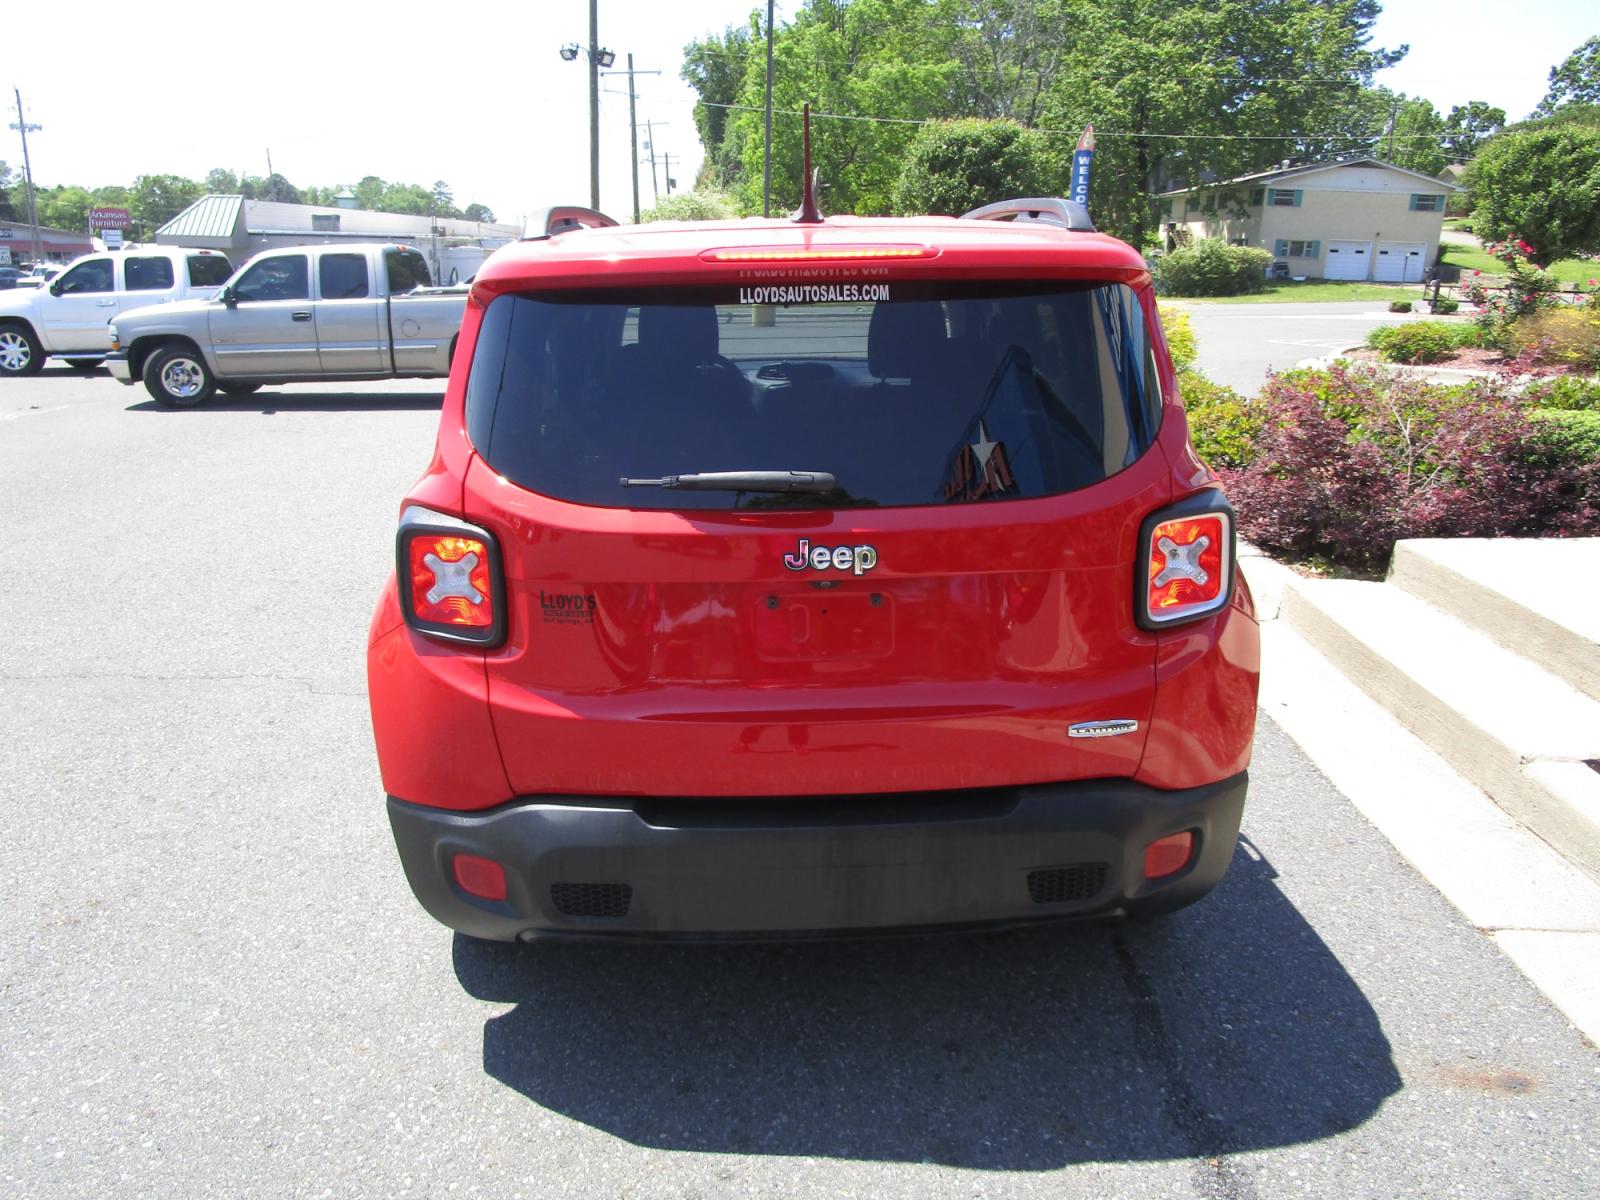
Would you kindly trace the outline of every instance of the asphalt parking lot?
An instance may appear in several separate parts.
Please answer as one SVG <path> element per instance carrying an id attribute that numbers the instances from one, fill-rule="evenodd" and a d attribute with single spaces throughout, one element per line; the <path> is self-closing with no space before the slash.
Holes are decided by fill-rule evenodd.
<path id="1" fill-rule="evenodd" d="M 9 517 L 0 591 L 9 631 L 0 648 L 0 887 L 0 1193 L 6 1196 L 1159 1197 L 1592 1197 L 1600 1192 L 1600 1054 L 1364 820 L 1264 717 L 1243 833 L 1229 876 L 1211 898 L 1163 922 L 926 939 L 739 947 L 481 946 L 439 928 L 412 901 L 391 843 L 367 720 L 363 656 L 366 624 L 390 563 L 399 497 L 428 462 L 441 388 L 414 384 L 281 388 L 191 412 L 168 412 L 107 377 L 50 367 L 37 379 L 0 381 L 0 511 Z"/>

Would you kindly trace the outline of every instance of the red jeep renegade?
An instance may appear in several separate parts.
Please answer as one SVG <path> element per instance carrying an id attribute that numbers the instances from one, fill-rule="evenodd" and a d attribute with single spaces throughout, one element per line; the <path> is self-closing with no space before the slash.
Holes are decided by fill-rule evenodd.
<path id="1" fill-rule="evenodd" d="M 752 220 L 623 228 L 589 209 L 550 209 L 534 236 L 493 256 L 471 288 L 432 463 L 401 505 L 396 569 L 372 620 L 368 658 L 371 706 L 391 825 L 413 892 L 436 919 L 473 937 L 833 933 L 1161 912 L 1197 900 L 1220 881 L 1235 848 L 1253 736 L 1259 643 L 1251 598 L 1236 570 L 1232 509 L 1192 450 L 1145 263 L 1128 245 L 1094 232 L 1081 205 L 1027 198 L 949 218 Z"/>

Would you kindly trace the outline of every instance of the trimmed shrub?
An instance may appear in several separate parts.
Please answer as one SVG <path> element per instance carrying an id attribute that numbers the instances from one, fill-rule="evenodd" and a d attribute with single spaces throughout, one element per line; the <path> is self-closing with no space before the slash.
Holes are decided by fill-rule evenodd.
<path id="1" fill-rule="evenodd" d="M 1486 381 L 1448 388 L 1337 366 L 1326 371 L 1292 372 L 1272 378 L 1251 406 L 1260 422 L 1251 461 L 1242 467 L 1218 467 L 1238 511 L 1241 534 L 1271 552 L 1302 562 L 1324 562 L 1362 573 L 1381 573 L 1397 539 L 1414 537 L 1578 535 L 1600 534 L 1600 465 L 1593 457 L 1589 422 L 1534 417 L 1532 409 L 1504 386 Z"/>
<path id="2" fill-rule="evenodd" d="M 1391 301 L 1387 309 L 1392 313 L 1410 313 L 1412 310 L 1412 301 Z"/>
<path id="3" fill-rule="evenodd" d="M 732 219 L 737 215 L 730 199 L 721 193 L 692 191 L 679 193 L 661 198 L 655 206 L 642 212 L 640 216 L 640 222 L 723 220 Z"/>
<path id="4" fill-rule="evenodd" d="M 1455 313 L 1460 309 L 1459 301 L 1454 299 L 1441 297 L 1431 303 L 1431 311 L 1437 315 L 1446 315 Z"/>
<path id="5" fill-rule="evenodd" d="M 1588 410 L 1569 411 L 1550 409 L 1535 409 L 1531 414 L 1539 424 L 1537 438 L 1542 461 L 1550 463 L 1596 463 L 1600 458 L 1600 411 Z"/>
<path id="6" fill-rule="evenodd" d="M 1272 259 L 1265 249 L 1242 246 L 1231 246 L 1218 239 L 1202 239 L 1167 253 L 1156 262 L 1155 271 L 1158 286 L 1163 294 L 1179 296 L 1226 296 L 1260 292 L 1266 290 L 1265 269 Z"/>
<path id="7" fill-rule="evenodd" d="M 1158 313 L 1175 371 L 1180 374 L 1189 371 L 1198 353 L 1197 341 L 1188 314 L 1178 309 L 1163 305 L 1158 307 Z"/>
<path id="8" fill-rule="evenodd" d="M 1523 398 L 1543 409 L 1570 411 L 1585 411 L 1600 412 L 1600 379 L 1593 379 L 1576 376 L 1562 376 L 1551 379 L 1538 380 L 1523 390 Z"/>
<path id="9" fill-rule="evenodd" d="M 1411 364 L 1441 361 L 1451 357 L 1458 344 L 1454 325 L 1440 322 L 1419 321 L 1402 325 L 1380 326 L 1369 332 L 1367 345 L 1378 350 L 1381 357 L 1387 361 Z"/>
<path id="10" fill-rule="evenodd" d="M 1544 364 L 1557 364 L 1587 368 L 1600 368 L 1600 310 L 1587 306 L 1543 309 L 1521 317 L 1512 325 L 1510 336 L 1513 347 L 1529 361 Z"/>

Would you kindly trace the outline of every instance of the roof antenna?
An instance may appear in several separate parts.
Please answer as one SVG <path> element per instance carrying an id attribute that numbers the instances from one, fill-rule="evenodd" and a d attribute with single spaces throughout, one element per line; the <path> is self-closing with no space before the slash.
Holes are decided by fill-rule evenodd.
<path id="1" fill-rule="evenodd" d="M 803 197 L 801 206 L 793 215 L 792 220 L 797 223 L 813 224 L 822 223 L 823 218 L 817 208 L 815 200 L 815 178 L 812 167 L 811 157 L 810 108 L 808 103 L 803 106 Z"/>

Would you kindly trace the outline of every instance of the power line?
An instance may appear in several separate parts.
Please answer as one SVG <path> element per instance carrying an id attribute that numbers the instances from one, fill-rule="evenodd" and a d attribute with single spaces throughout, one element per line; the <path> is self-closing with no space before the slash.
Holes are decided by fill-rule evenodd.
<path id="1" fill-rule="evenodd" d="M 1158 139 L 1192 141 L 1227 140 L 1279 140 L 1300 141 L 1323 140 L 1374 141 L 1385 137 L 1385 133 L 1336 132 L 1280 134 L 1183 134 L 1130 131 L 1103 132 L 1097 128 L 1096 137 Z M 811 118 L 877 123 L 921 126 L 941 123 L 952 118 L 902 118 L 820 112 L 812 110 Z M 1442 132 L 1435 134 L 1394 134 L 1395 140 L 1416 140 L 1443 141 L 1461 135 Z M 701 101 L 709 107 L 748 112 L 764 112 L 762 107 Z M 1052 136 L 1079 137 L 1079 131 L 1036 127 L 1031 131 Z M 774 114 L 797 117 L 802 115 L 799 110 L 773 109 Z"/>

